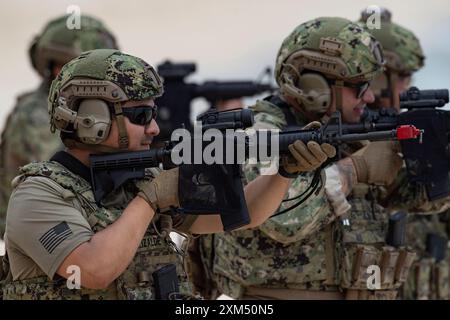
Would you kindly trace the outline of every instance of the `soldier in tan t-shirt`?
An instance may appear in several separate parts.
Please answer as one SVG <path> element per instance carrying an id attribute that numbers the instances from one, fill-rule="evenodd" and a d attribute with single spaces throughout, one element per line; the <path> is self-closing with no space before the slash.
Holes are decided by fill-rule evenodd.
<path id="1" fill-rule="evenodd" d="M 15 279 L 26 279 L 46 275 L 52 278 L 63 261 L 73 250 L 81 244 L 90 240 L 94 233 L 89 224 L 81 213 L 81 209 L 73 193 L 44 177 L 32 177 L 21 183 L 14 192 L 11 198 L 13 205 L 8 208 L 8 232 L 9 236 L 6 240 L 9 258 L 13 274 Z M 39 219 L 39 223 L 35 222 Z"/>

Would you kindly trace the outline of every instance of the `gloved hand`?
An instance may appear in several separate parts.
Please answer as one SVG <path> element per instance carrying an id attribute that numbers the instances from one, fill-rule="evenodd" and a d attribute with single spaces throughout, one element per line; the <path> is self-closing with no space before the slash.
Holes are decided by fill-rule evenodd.
<path id="1" fill-rule="evenodd" d="M 396 177 L 403 164 L 403 160 L 399 154 L 400 150 L 400 144 L 396 141 L 378 141 L 370 143 L 350 156 L 355 168 L 358 182 L 379 185 L 390 185 Z"/>
<path id="2" fill-rule="evenodd" d="M 320 145 L 314 141 L 310 141 L 306 144 L 298 139 L 292 144 L 288 146 L 290 153 L 291 154 L 282 156 L 280 160 L 280 164 L 283 169 L 280 173 L 283 175 L 283 171 L 291 175 L 315 170 L 323 164 L 327 160 L 334 157 L 336 154 L 336 149 L 331 145 L 327 143 L 324 143 Z M 302 129 L 319 128 L 321 126 L 320 122 L 313 121 Z"/>
<path id="3" fill-rule="evenodd" d="M 179 171 L 178 167 L 173 169 L 163 171 L 152 180 L 150 181 L 143 180 L 138 182 L 136 185 L 139 190 L 138 196 L 142 198 L 156 211 L 158 210 L 163 211 L 172 206 L 179 207 L 178 187 Z"/>
<path id="4" fill-rule="evenodd" d="M 314 141 L 310 141 L 305 145 L 303 141 L 298 140 L 289 146 L 290 154 L 281 158 L 281 164 L 285 171 L 290 174 L 297 174 L 303 172 L 313 171 L 322 165 L 327 160 L 334 157 L 336 154 L 336 149 L 331 145 L 327 143 L 320 145 Z"/>

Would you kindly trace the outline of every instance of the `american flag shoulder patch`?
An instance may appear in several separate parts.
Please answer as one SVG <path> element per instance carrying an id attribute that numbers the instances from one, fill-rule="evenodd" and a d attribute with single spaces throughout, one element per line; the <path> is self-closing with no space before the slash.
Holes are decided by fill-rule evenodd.
<path id="1" fill-rule="evenodd" d="M 68 224 L 64 221 L 49 230 L 40 237 L 39 241 L 47 251 L 51 254 L 57 246 L 63 242 L 66 239 L 73 233 Z"/>

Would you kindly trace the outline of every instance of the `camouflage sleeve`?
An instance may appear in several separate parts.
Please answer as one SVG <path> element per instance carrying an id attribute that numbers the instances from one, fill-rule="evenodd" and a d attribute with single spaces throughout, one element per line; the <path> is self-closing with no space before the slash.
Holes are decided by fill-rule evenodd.
<path id="1" fill-rule="evenodd" d="M 13 113 L 9 117 L 2 135 L 2 149 L 3 165 L 5 174 L 3 183 L 8 198 L 10 193 L 10 181 L 18 174 L 18 168 L 30 162 L 37 161 L 47 160 L 58 150 L 62 148 L 61 142 L 58 136 L 50 132 L 49 119 L 45 106 L 45 102 L 41 101 L 43 98 L 36 94 L 23 99 L 14 109 Z"/>
<path id="2" fill-rule="evenodd" d="M 272 218 L 268 220 L 259 227 L 261 231 L 276 241 L 286 244 L 304 239 L 318 231 L 334 220 L 335 216 L 325 194 L 323 185 L 301 204 L 288 212 Z M 296 197 L 308 190 L 312 180 L 313 173 L 307 173 L 300 176 L 294 180 L 285 197 L 285 198 L 277 212 L 280 212 L 297 204 L 299 199 L 289 200 Z M 247 182 L 257 178 L 259 172 L 257 165 L 250 167 L 246 167 L 244 171 Z M 326 178 L 322 174 L 322 182 Z"/>
<path id="3" fill-rule="evenodd" d="M 293 242 L 302 240 L 320 230 L 329 223 L 334 220 L 334 215 L 325 193 L 323 186 L 325 182 L 325 176 L 322 170 L 321 177 L 322 183 L 319 189 L 317 190 L 301 204 L 293 209 L 285 213 L 268 220 L 260 226 L 260 230 L 276 241 L 287 244 Z M 255 129 L 278 129 L 282 127 L 284 122 L 284 117 L 282 112 L 273 112 L 273 108 L 267 110 L 271 111 L 265 112 L 263 103 L 259 103 L 256 107 L 257 113 L 255 117 Z M 285 198 L 277 212 L 291 207 L 298 203 L 298 198 L 293 200 L 286 200 L 297 197 L 303 193 L 310 191 L 309 187 L 311 184 L 314 173 L 307 173 L 300 176 L 294 180 Z M 248 164 L 244 167 L 245 183 L 253 180 L 261 174 L 261 164 Z"/>
<path id="4" fill-rule="evenodd" d="M 23 111 L 13 115 L 5 130 L 4 138 L 5 147 L 7 154 L 5 165 L 14 169 L 18 167 L 33 161 L 39 161 L 48 160 L 53 154 L 57 150 L 61 148 L 61 142 L 58 136 L 50 132 L 49 118 L 46 110 L 41 108 L 34 108 L 34 106 L 29 106 Z"/>
<path id="5" fill-rule="evenodd" d="M 445 211 L 450 208 L 450 197 L 446 197 L 432 201 L 428 200 L 425 188 L 420 185 L 410 183 L 408 178 L 406 168 L 402 168 L 400 172 L 392 185 L 387 188 L 381 188 L 380 201 L 386 208 L 393 210 L 403 210 L 411 213 L 420 214 L 437 214 Z"/>

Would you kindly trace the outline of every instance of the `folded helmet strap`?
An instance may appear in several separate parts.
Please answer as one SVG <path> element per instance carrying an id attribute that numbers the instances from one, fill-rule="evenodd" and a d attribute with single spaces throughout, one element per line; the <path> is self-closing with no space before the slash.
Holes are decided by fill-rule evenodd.
<path id="1" fill-rule="evenodd" d="M 342 111 L 343 101 L 343 97 L 342 90 L 344 86 L 344 81 L 342 80 L 336 80 L 334 86 L 335 87 L 336 109 L 338 111 Z"/>
<path id="2" fill-rule="evenodd" d="M 113 103 L 114 107 L 114 112 L 117 122 L 118 129 L 119 133 L 119 148 L 123 150 L 128 148 L 129 143 L 129 139 L 127 133 L 124 117 L 122 109 L 121 102 L 115 102 Z"/>
<path id="3" fill-rule="evenodd" d="M 395 72 L 389 71 L 387 75 L 388 81 L 388 86 L 390 93 L 390 99 L 391 107 L 393 107 L 396 109 L 400 108 L 400 104 L 399 95 L 397 91 L 396 93 L 396 85 L 398 80 L 398 76 Z"/>

